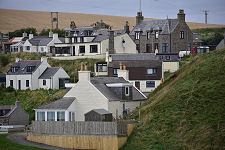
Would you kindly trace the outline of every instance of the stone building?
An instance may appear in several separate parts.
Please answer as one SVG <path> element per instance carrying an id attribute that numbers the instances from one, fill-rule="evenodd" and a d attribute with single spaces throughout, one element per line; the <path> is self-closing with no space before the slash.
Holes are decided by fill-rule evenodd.
<path id="1" fill-rule="evenodd" d="M 138 12 L 136 18 L 136 25 L 131 32 L 130 35 L 136 44 L 136 48 L 139 53 L 178 53 L 179 51 L 190 50 L 192 46 L 193 42 L 193 37 L 192 32 L 188 26 L 185 21 L 185 17 L 184 10 L 179 10 L 178 14 L 177 15 L 177 19 L 172 19 L 152 20 L 148 20 L 144 21 L 144 17 L 142 16 L 142 12 Z"/>

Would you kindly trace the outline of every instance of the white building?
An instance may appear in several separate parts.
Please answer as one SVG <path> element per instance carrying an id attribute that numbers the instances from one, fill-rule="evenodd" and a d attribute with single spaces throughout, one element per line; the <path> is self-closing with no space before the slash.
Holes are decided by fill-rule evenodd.
<path id="1" fill-rule="evenodd" d="M 116 118 L 125 115 L 139 106 L 148 98 L 130 83 L 121 77 L 122 78 L 114 77 L 90 77 L 90 71 L 79 71 L 79 81 L 72 88 L 64 97 L 64 98 L 68 97 L 72 97 L 76 99 L 75 102 L 75 121 L 84 121 L 84 114 L 94 109 L 104 109 L 112 113 L 114 118 Z"/>
<path id="2" fill-rule="evenodd" d="M 52 53 L 52 50 L 53 52 L 55 48 L 55 44 L 58 43 L 62 43 L 60 39 L 59 40 L 58 35 L 57 33 L 53 34 L 52 35 L 50 32 L 49 37 L 44 36 L 40 36 L 34 37 L 33 34 L 29 34 L 29 39 L 26 40 L 23 46 L 23 51 L 26 52 L 45 53 Z"/>
<path id="3" fill-rule="evenodd" d="M 63 98 L 59 100 L 52 102 L 48 104 L 44 105 L 41 106 L 36 109 L 35 110 L 35 120 L 38 121 L 74 121 L 75 119 L 75 109 L 76 111 L 75 104 L 75 100 L 74 98 L 70 98 L 66 97 L 68 98 Z"/>
<path id="4" fill-rule="evenodd" d="M 65 81 L 66 83 L 69 78 L 69 77 L 63 69 L 64 68 L 56 68 L 52 69 L 50 65 L 48 64 L 47 59 L 46 57 L 42 57 L 41 60 L 21 60 L 17 58 L 15 63 L 11 66 L 10 70 L 7 72 L 6 77 L 6 87 L 12 86 L 13 88 L 17 90 L 19 89 L 24 90 L 29 89 L 34 90 L 42 88 L 49 89 L 58 89 L 62 87 L 64 87 Z M 47 84 L 43 85 L 45 83 L 44 82 Z M 43 81 L 44 80 L 45 80 L 47 81 Z M 43 83 L 43 84 L 39 84 L 42 83 Z"/>

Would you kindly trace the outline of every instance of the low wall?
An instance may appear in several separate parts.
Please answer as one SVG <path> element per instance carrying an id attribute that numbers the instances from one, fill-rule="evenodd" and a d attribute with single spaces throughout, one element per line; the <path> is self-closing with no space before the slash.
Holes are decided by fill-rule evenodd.
<path id="1" fill-rule="evenodd" d="M 58 147 L 76 149 L 85 149 L 108 150 L 117 150 L 125 144 L 127 140 L 127 135 L 130 135 L 134 128 L 137 122 L 131 121 L 107 122 L 53 122 L 37 121 L 33 121 L 32 124 L 31 132 L 26 139 L 34 142 L 41 143 Z"/>

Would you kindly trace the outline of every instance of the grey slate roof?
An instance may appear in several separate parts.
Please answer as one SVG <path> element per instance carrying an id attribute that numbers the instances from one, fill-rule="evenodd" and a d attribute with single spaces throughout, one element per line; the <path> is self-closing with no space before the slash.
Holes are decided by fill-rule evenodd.
<path id="1" fill-rule="evenodd" d="M 41 36 L 37 36 L 39 37 L 35 37 L 29 40 L 30 43 L 34 46 L 47 46 L 47 44 L 51 42 L 53 38 L 51 37 Z"/>
<path id="2" fill-rule="evenodd" d="M 120 55 L 114 54 L 116 55 L 111 55 L 113 61 L 124 60 L 159 60 L 159 58 L 154 54 L 118 54 Z"/>
<path id="3" fill-rule="evenodd" d="M 100 42 L 109 38 L 109 36 L 107 35 L 98 35 L 91 41 L 94 42 Z"/>
<path id="4" fill-rule="evenodd" d="M 109 101 L 117 101 L 122 100 L 116 96 L 110 88 L 106 86 L 106 84 L 113 83 L 130 83 L 123 78 L 121 77 L 117 78 L 119 77 L 92 77 L 90 81 Z M 136 88 L 132 87 L 133 99 L 128 101 L 137 100 L 144 100 L 146 99 Z"/>
<path id="5" fill-rule="evenodd" d="M 48 67 L 41 75 L 39 78 L 40 79 L 49 79 L 53 76 L 54 76 L 56 72 L 61 68 L 57 67 Z"/>
<path id="6" fill-rule="evenodd" d="M 224 45 L 225 42 L 224 41 L 225 39 L 222 39 L 220 43 L 217 45 L 216 49 L 220 49 L 225 47 L 225 43 Z"/>
<path id="7" fill-rule="evenodd" d="M 98 113 L 103 115 L 106 114 L 112 114 L 112 113 L 104 109 L 94 109 L 92 110 Z"/>
<path id="8" fill-rule="evenodd" d="M 204 41 L 200 40 L 200 34 L 198 33 L 193 33 L 193 42 L 202 42 Z"/>
<path id="9" fill-rule="evenodd" d="M 146 31 L 153 30 L 153 31 L 156 30 L 163 30 L 159 33 L 162 34 L 168 34 L 172 32 L 175 28 L 178 23 L 178 19 L 164 19 L 160 20 L 149 20 L 143 21 L 139 24 L 135 26 L 130 34 L 131 35 L 135 35 L 135 31 L 142 31 L 142 35 L 146 35 Z"/>
<path id="10" fill-rule="evenodd" d="M 160 60 L 143 60 L 139 61 L 134 60 L 130 61 L 114 61 L 109 63 L 108 66 L 110 68 L 119 68 L 120 64 L 121 63 L 126 65 L 126 67 L 152 67 L 150 68 L 155 67 L 162 67 L 162 61 Z"/>
<path id="11" fill-rule="evenodd" d="M 38 67 L 41 63 L 41 61 L 39 60 L 21 60 L 17 62 L 12 65 L 11 67 L 18 67 L 18 71 L 16 72 L 11 72 L 11 68 L 8 72 L 7 75 L 13 75 L 26 74 L 30 74 L 33 72 L 27 72 L 27 67 L 30 66 L 35 66 L 35 70 L 34 68 L 33 73 Z"/>
<path id="12" fill-rule="evenodd" d="M 94 33 L 96 33 L 96 35 L 109 35 L 109 31 L 111 31 L 108 29 L 100 29 L 102 30 L 98 30 Z M 121 29 L 122 30 L 112 30 L 113 31 L 114 31 L 114 35 L 118 35 L 126 33 L 125 32 L 125 30 Z"/>
<path id="13" fill-rule="evenodd" d="M 64 110 L 68 109 L 68 107 L 72 104 L 75 99 L 76 98 L 69 97 L 65 97 L 61 99 L 55 101 L 41 106 L 36 109 L 59 109 Z"/>

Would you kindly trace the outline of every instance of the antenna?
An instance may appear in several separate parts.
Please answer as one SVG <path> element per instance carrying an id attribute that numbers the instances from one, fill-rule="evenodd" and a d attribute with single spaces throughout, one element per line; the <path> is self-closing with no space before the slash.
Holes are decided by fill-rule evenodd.
<path id="1" fill-rule="evenodd" d="M 141 7 L 141 0 L 139 0 L 140 4 L 139 2 L 139 12 L 142 12 Z"/>
<path id="2" fill-rule="evenodd" d="M 207 10 L 202 11 L 204 12 L 205 16 L 205 24 L 207 24 L 207 20 L 208 12 L 210 11 Z"/>

